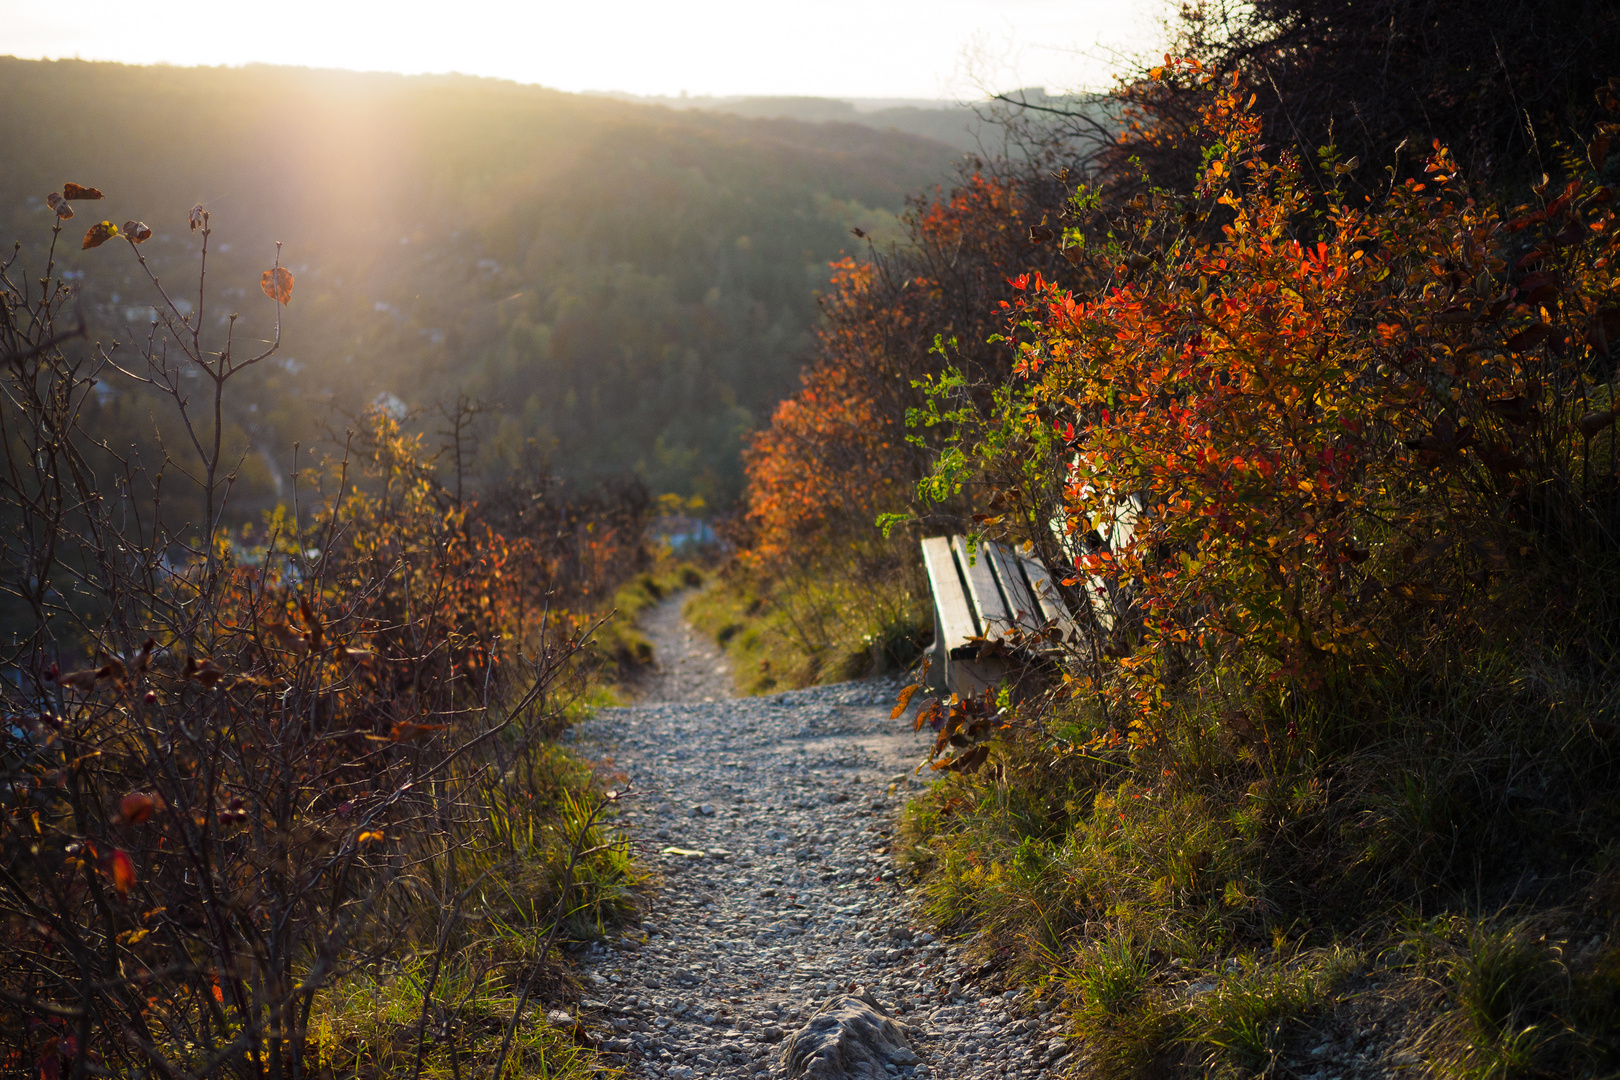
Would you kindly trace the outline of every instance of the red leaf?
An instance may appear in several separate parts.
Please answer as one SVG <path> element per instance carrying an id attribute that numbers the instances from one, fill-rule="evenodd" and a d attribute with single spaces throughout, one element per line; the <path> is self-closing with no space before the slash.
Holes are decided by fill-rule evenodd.
<path id="1" fill-rule="evenodd" d="M 138 792 L 132 792 L 123 797 L 120 804 L 120 812 L 124 822 L 132 824 L 141 824 L 150 819 L 155 808 L 155 803 L 152 797 L 146 794 Z"/>
<path id="2" fill-rule="evenodd" d="M 1525 276 L 1518 284 L 1519 299 L 1531 304 L 1541 304 L 1554 297 L 1558 289 L 1558 279 L 1556 274 L 1545 271 L 1537 271 Z"/>
<path id="3" fill-rule="evenodd" d="M 1529 226 L 1546 220 L 1547 214 L 1543 211 L 1537 211 L 1524 217 L 1508 222 L 1505 227 L 1510 232 L 1517 232 Z"/>
<path id="4" fill-rule="evenodd" d="M 1599 312 L 1589 321 L 1585 334 L 1585 339 L 1590 346 L 1608 355 L 1613 344 L 1620 340 L 1620 309 L 1610 308 Z"/>
<path id="5" fill-rule="evenodd" d="M 1552 327 L 1545 323 L 1537 323 L 1507 339 L 1506 345 L 1509 350 L 1522 351 L 1536 347 L 1552 333 Z"/>
<path id="6" fill-rule="evenodd" d="M 113 850 L 109 860 L 109 875 L 116 891 L 122 896 L 127 894 L 136 881 L 136 875 L 134 865 L 128 854 L 121 850 Z"/>

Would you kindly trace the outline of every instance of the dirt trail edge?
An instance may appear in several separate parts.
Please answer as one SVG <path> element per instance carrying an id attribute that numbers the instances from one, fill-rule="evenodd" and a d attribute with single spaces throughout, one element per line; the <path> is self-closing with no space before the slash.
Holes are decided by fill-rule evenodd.
<path id="1" fill-rule="evenodd" d="M 679 596 L 657 607 L 644 621 L 661 668 L 636 706 L 604 710 L 577 731 L 583 750 L 613 760 L 631 779 L 636 797 L 624 816 L 632 841 L 663 878 L 639 930 L 591 947 L 580 958 L 588 983 L 581 1017 L 603 1037 L 609 1060 L 636 1077 L 779 1076 L 778 1044 L 831 999 L 862 986 L 907 1029 L 921 1062 L 887 1067 L 890 1076 L 961 1080 L 1065 1073 L 1079 1056 L 1021 995 L 994 993 L 954 946 L 923 932 L 904 884 L 887 855 L 897 814 L 928 741 L 889 716 L 898 684 L 890 679 L 848 683 L 755 698 L 733 698 L 727 664 L 717 648 L 681 620 Z"/>

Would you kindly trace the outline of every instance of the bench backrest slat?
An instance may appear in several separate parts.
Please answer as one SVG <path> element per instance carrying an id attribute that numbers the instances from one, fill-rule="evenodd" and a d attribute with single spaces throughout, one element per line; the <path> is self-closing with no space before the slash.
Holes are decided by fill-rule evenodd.
<path id="1" fill-rule="evenodd" d="M 981 551 L 988 556 L 1013 621 L 1026 632 L 1037 630 L 1045 620 L 1024 578 L 1017 555 L 1010 549 L 996 542 L 987 542 L 981 545 Z"/>
<path id="2" fill-rule="evenodd" d="M 953 552 L 966 582 L 973 609 L 979 618 L 981 632 L 986 637 L 998 637 L 1011 627 L 1011 617 L 997 585 L 985 549 L 986 545 L 979 545 L 971 558 L 963 536 L 954 536 L 951 542 Z"/>
<path id="3" fill-rule="evenodd" d="M 947 653 L 960 647 L 979 633 L 972 606 L 957 568 L 949 539 L 945 537 L 935 537 L 922 540 L 922 548 L 926 570 L 934 597 L 941 648 Z"/>
<path id="4" fill-rule="evenodd" d="M 1079 631 L 1069 613 L 1061 595 L 1042 564 L 1031 558 L 1020 556 L 1023 568 L 1045 618 L 1055 622 L 1066 640 L 1071 640 Z"/>

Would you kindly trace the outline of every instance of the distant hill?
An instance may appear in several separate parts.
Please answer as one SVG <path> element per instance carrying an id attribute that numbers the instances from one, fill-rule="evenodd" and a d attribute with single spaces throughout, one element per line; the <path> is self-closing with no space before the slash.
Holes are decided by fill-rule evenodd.
<path id="1" fill-rule="evenodd" d="M 1006 131 L 1000 121 L 1008 112 L 1020 112 L 1002 101 L 988 100 L 969 102 L 934 99 L 888 99 L 793 96 L 675 97 L 605 93 L 597 95 L 622 102 L 656 105 L 679 110 L 698 110 L 740 116 L 793 120 L 822 124 L 855 124 L 876 130 L 898 132 L 938 141 L 968 153 L 994 155 L 1008 153 L 1016 156 L 1018 150 L 1005 144 Z M 1101 114 L 1107 107 L 1094 95 L 1068 96 L 1048 95 L 1044 88 L 1023 88 L 1004 95 L 1010 101 L 1037 106 L 1037 110 L 1021 112 L 1022 118 L 1039 126 L 1053 121 L 1053 116 L 1039 111 L 1043 108 Z"/>
<path id="2" fill-rule="evenodd" d="M 792 386 L 828 261 L 860 246 L 848 229 L 884 230 L 910 193 L 949 179 L 961 148 L 906 130 L 662 107 L 463 76 L 412 77 L 270 67 L 182 68 L 0 58 L 0 222 L 37 258 L 50 237 L 44 196 L 69 180 L 103 188 L 107 201 L 80 204 L 58 264 L 82 278 L 84 304 L 103 337 L 128 341 L 149 322 L 150 291 L 119 244 L 80 253 L 80 227 L 100 218 L 145 220 L 157 234 L 143 249 L 164 281 L 194 297 L 195 238 L 186 230 L 186 209 L 200 200 L 214 216 L 206 324 L 217 328 L 239 310 L 238 334 L 266 334 L 271 313 L 255 286 L 278 241 L 298 280 L 278 363 L 258 373 L 228 419 L 266 457 L 263 499 L 295 438 L 309 444 L 327 419 L 382 397 L 425 410 L 462 392 L 490 404 L 480 442 L 480 468 L 491 476 L 545 459 L 572 481 L 634 471 L 651 487 L 729 503 L 740 489 L 739 441 Z M 949 117 L 951 112 L 906 107 L 883 112 Z M 109 393 L 140 396 L 114 380 Z"/>
<path id="3" fill-rule="evenodd" d="M 844 99 L 806 96 L 734 97 L 636 97 L 629 94 L 602 95 L 623 101 L 658 105 L 681 110 L 700 110 L 742 116 L 776 119 L 790 119 L 813 123 L 851 123 L 881 131 L 895 131 L 935 140 L 968 152 L 979 151 L 987 139 L 995 139 L 994 125 L 986 123 L 984 106 L 955 101 L 920 99 Z"/>

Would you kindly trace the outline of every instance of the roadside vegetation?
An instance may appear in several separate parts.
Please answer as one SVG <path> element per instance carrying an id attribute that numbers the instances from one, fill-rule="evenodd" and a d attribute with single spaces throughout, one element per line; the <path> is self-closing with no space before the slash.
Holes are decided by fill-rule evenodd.
<path id="1" fill-rule="evenodd" d="M 1590 41 L 1537 65 L 1535 41 L 1455 65 L 1366 73 L 1361 46 L 1378 39 L 1392 56 L 1445 22 L 1451 57 L 1508 9 L 1437 5 L 1423 16 L 1370 4 L 1364 25 L 1306 5 L 1257 5 L 1247 16 L 1189 7 L 1173 27 L 1179 52 L 1123 81 L 1115 99 L 1128 124 L 1110 134 L 1074 121 L 1104 147 L 1065 167 L 1071 143 L 1044 141 L 1019 160 L 971 163 L 957 187 L 915 207 L 909 243 L 848 267 L 825 301 L 820 353 L 752 450 L 743 557 L 728 579 L 744 616 L 710 620 L 740 640 L 784 617 L 792 564 L 831 583 L 865 544 L 885 589 L 913 579 L 917 538 L 955 531 L 1024 547 L 1061 580 L 1078 632 L 1053 625 L 1024 644 L 1036 655 L 1022 676 L 969 701 L 911 688 L 902 703 L 939 735 L 930 763 L 939 780 L 903 814 L 904 855 L 938 924 L 972 942 L 988 979 L 1026 985 L 1060 1005 L 1075 1040 L 1064 1067 L 1088 1076 L 1293 1075 L 1360 1068 L 1460 1077 L 1609 1076 L 1620 1070 L 1620 862 L 1614 681 L 1620 475 L 1613 448 L 1620 311 L 1613 187 L 1620 158 L 1620 85 Z M 1474 124 L 1458 87 L 1506 101 L 1532 70 L 1558 74 L 1533 86 L 1538 110 L 1524 124 Z M 1397 91 L 1437 106 L 1425 113 L 1337 115 L 1331 105 Z M 1305 99 L 1313 87 L 1361 79 L 1366 93 Z M 1615 18 L 1592 13 L 1593 40 L 1614 40 Z M 935 233 L 953 260 L 930 262 Z"/>
<path id="2" fill-rule="evenodd" d="M 244 451 L 220 420 L 242 374 L 274 356 L 296 281 L 279 260 L 261 276 L 273 336 L 249 344 L 184 312 L 143 263 L 144 223 L 90 223 L 81 248 L 147 280 L 156 315 L 135 343 L 90 341 L 55 254 L 104 194 L 72 183 L 50 197 L 55 222 L 39 265 L 14 254 L 0 269 L 6 655 L 0 762 L 0 918 L 9 942 L 0 964 L 0 1059 L 7 1074 L 167 1076 L 577 1076 L 594 1071 L 594 1045 L 581 1026 L 547 1021 L 542 1002 L 565 1008 L 573 996 L 565 950 L 633 920 L 633 894 L 644 878 L 615 823 L 623 779 L 565 749 L 557 739 L 601 691 L 603 604 L 648 557 L 637 501 L 608 494 L 565 497 L 544 473 L 478 492 L 464 487 L 460 406 L 442 446 L 387 408 L 352 417 L 324 448 L 298 448 L 284 504 L 254 520 L 237 514 L 230 498 Z M 97 391 L 112 376 L 141 382 L 157 404 L 158 455 L 112 441 L 100 419 L 121 402 Z M 204 259 L 215 225 L 203 206 L 191 211 L 197 253 Z M 194 297 L 219 286 L 199 270 Z"/>

